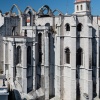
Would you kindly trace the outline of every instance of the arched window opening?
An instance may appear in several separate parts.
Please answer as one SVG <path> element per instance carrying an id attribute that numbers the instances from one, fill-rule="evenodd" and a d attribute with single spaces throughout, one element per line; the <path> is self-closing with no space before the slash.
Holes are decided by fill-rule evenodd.
<path id="1" fill-rule="evenodd" d="M 42 26 L 40 24 L 37 26 Z"/>
<path id="2" fill-rule="evenodd" d="M 32 26 L 31 20 L 32 18 L 32 14 L 30 10 L 27 14 L 26 22 L 27 26 Z"/>
<path id="3" fill-rule="evenodd" d="M 17 48 L 17 58 L 16 61 L 17 59 L 16 63 L 18 64 L 21 63 L 21 47 L 19 45 Z"/>
<path id="4" fill-rule="evenodd" d="M 66 56 L 65 60 L 66 58 L 66 63 L 69 64 L 70 64 L 70 52 L 69 48 L 66 48 L 65 51 L 65 58 Z"/>
<path id="5" fill-rule="evenodd" d="M 45 26 L 50 26 L 50 23 L 46 23 Z"/>
<path id="6" fill-rule="evenodd" d="M 81 10 L 83 10 L 83 6 L 81 4 Z"/>
<path id="7" fill-rule="evenodd" d="M 30 65 L 31 65 L 31 48 L 32 47 L 28 46 L 27 51 L 27 64 Z"/>
<path id="8" fill-rule="evenodd" d="M 70 31 L 70 25 L 68 23 L 64 26 L 66 27 L 66 31 Z"/>
<path id="9" fill-rule="evenodd" d="M 46 7 L 43 12 L 44 15 L 48 14 L 48 9 Z"/>
<path id="10" fill-rule="evenodd" d="M 14 4 L 11 9 L 10 12 L 11 16 L 13 16 L 17 15 L 21 16 L 21 12 L 18 6 Z"/>
<path id="11" fill-rule="evenodd" d="M 77 4 L 77 11 L 79 11 L 79 6 Z"/>
<path id="12" fill-rule="evenodd" d="M 10 11 L 11 12 L 11 16 L 15 16 L 19 14 L 20 14 L 20 10 L 17 5 L 13 5 Z"/>
<path id="13" fill-rule="evenodd" d="M 52 11 L 49 7 L 50 6 L 45 5 L 41 7 L 38 12 L 39 17 L 48 17 L 53 16 L 53 12 Z"/>
<path id="14" fill-rule="evenodd" d="M 38 44 L 39 56 L 39 63 L 42 63 L 42 33 L 39 33 L 38 36 Z"/>
<path id="15" fill-rule="evenodd" d="M 77 26 L 77 30 L 78 32 L 82 31 L 82 24 L 80 22 Z"/>
<path id="16" fill-rule="evenodd" d="M 83 65 L 83 51 L 80 47 L 77 51 L 77 57 L 76 62 L 77 60 L 76 64 L 79 65 Z"/>

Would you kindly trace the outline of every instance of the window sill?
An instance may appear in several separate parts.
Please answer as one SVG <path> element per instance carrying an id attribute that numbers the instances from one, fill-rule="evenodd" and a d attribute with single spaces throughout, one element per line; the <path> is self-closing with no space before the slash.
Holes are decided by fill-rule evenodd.
<path id="1" fill-rule="evenodd" d="M 15 66 L 17 67 L 21 67 L 21 64 L 20 63 Z"/>
<path id="2" fill-rule="evenodd" d="M 64 64 L 64 66 L 71 68 L 71 64 Z"/>
<path id="3" fill-rule="evenodd" d="M 84 69 L 84 66 L 82 65 L 77 65 L 78 68 L 83 69 Z"/>

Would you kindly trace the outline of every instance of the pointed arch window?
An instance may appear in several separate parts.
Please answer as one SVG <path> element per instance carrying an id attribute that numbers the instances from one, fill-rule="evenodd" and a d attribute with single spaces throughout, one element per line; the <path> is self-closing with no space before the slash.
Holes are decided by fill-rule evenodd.
<path id="1" fill-rule="evenodd" d="M 77 60 L 76 64 L 79 65 L 83 65 L 83 51 L 80 47 L 77 51 L 77 54 L 76 55 L 77 57 L 76 62 Z"/>
<path id="2" fill-rule="evenodd" d="M 33 12 L 29 11 L 26 16 L 27 16 L 26 19 L 26 26 L 32 26 L 32 13 Z"/>
<path id="3" fill-rule="evenodd" d="M 65 60 L 67 64 L 70 64 L 70 52 L 69 48 L 66 48 L 65 51 Z"/>
<path id="4" fill-rule="evenodd" d="M 82 31 L 82 24 L 80 22 L 77 26 L 77 31 L 80 32 Z"/>
<path id="5" fill-rule="evenodd" d="M 21 47 L 19 45 L 17 48 L 17 59 L 16 63 L 18 64 L 21 63 Z"/>
<path id="6" fill-rule="evenodd" d="M 65 26 L 66 27 L 66 31 L 70 31 L 70 26 L 68 22 Z"/>
<path id="7" fill-rule="evenodd" d="M 31 65 L 31 48 L 32 47 L 28 46 L 27 51 L 27 64 Z"/>

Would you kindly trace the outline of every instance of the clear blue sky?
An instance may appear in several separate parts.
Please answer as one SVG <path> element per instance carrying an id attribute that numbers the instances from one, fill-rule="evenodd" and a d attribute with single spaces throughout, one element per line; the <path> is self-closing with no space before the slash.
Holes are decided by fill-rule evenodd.
<path id="1" fill-rule="evenodd" d="M 74 12 L 74 1 L 76 0 L 0 0 L 0 10 L 4 13 L 10 10 L 10 9 L 13 4 L 17 4 L 22 12 L 23 12 L 26 7 L 29 6 L 30 6 L 37 11 L 38 11 L 39 8 L 44 5 L 48 5 L 52 10 L 56 9 L 56 8 L 63 12 L 65 15 L 66 12 L 70 14 Z M 100 0 L 91 0 L 91 4 L 92 12 L 93 15 L 100 15 Z"/>

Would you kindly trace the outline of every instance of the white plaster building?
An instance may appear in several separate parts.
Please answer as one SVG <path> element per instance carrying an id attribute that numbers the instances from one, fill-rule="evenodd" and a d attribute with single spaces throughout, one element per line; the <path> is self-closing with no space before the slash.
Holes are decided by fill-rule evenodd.
<path id="1" fill-rule="evenodd" d="M 100 76 L 99 69 L 100 64 L 99 63 L 100 58 L 99 53 L 100 49 L 99 38 L 99 33 L 100 17 L 91 15 L 91 0 L 76 0 L 74 4 L 75 6 L 75 10 L 73 14 L 69 15 L 70 14 L 64 15 L 61 11 L 57 10 L 52 11 L 49 6 L 45 5 L 40 8 L 38 12 L 37 12 L 32 8 L 29 5 L 22 14 L 21 10 L 14 4 L 10 11 L 4 14 L 0 13 L 0 65 L 1 71 L 5 74 L 10 85 L 10 89 L 14 91 L 15 97 L 18 100 L 22 99 L 33 100 L 90 100 L 99 100 L 100 94 L 100 84 L 99 80 Z M 12 12 L 15 6 L 18 11 L 18 15 Z M 55 15 L 55 12 L 58 12 L 58 15 Z M 47 13 L 44 11 L 47 10 Z"/>

